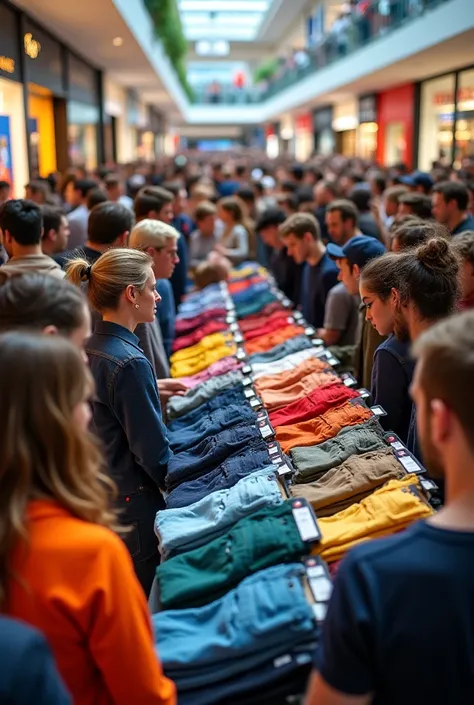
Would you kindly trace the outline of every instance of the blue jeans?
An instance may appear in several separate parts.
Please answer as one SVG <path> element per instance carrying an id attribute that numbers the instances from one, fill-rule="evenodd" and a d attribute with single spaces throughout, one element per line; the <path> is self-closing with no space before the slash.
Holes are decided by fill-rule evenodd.
<path id="1" fill-rule="evenodd" d="M 297 336 L 297 337 L 287 340 L 268 351 L 263 353 L 257 353 L 249 356 L 249 363 L 269 363 L 280 359 L 290 354 L 313 347 L 313 346 L 310 340 L 307 336 Z"/>
<path id="2" fill-rule="evenodd" d="M 250 454 L 245 450 L 230 457 L 217 467 L 204 475 L 191 481 L 184 482 L 168 494 L 166 498 L 166 504 L 168 508 L 174 508 L 185 507 L 198 501 L 215 491 L 232 487 L 242 478 L 259 469 L 267 468 L 274 469 L 271 463 L 267 448 L 260 450 L 254 451 Z"/>
<path id="3" fill-rule="evenodd" d="M 210 414 L 219 409 L 232 405 L 249 406 L 248 402 L 245 396 L 243 386 L 239 385 L 234 387 L 227 388 L 220 392 L 203 404 L 187 413 L 173 420 L 170 424 L 169 428 L 173 431 L 181 430 L 193 424 L 206 414 Z"/>
<path id="4" fill-rule="evenodd" d="M 226 429 L 234 426 L 242 422 L 255 423 L 256 419 L 255 413 L 249 405 L 243 406 L 232 404 L 218 409 L 211 413 L 202 414 L 195 422 L 186 427 L 173 430 L 173 423 L 170 424 L 168 432 L 170 447 L 174 453 L 178 453 L 196 445 L 207 437 L 215 435 Z"/>
<path id="5" fill-rule="evenodd" d="M 203 475 L 206 471 L 216 467 L 230 456 L 245 449 L 250 453 L 254 449 L 265 447 L 265 443 L 262 438 L 259 430 L 254 423 L 243 423 L 223 431 L 214 436 L 205 439 L 190 449 L 172 456 L 168 464 L 167 487 L 170 490 L 185 481 Z"/>
<path id="6" fill-rule="evenodd" d="M 264 507 L 275 506 L 282 503 L 283 499 L 275 472 L 271 470 L 260 470 L 241 479 L 231 488 L 214 492 L 192 505 L 179 509 L 166 509 L 158 512 L 155 521 L 155 532 L 158 537 L 161 556 L 165 557 L 198 547 L 223 534 L 239 520 Z"/>
<path id="7" fill-rule="evenodd" d="M 158 653 L 167 676 L 176 681 L 183 690 L 205 686 L 255 668 L 282 653 L 282 644 L 285 651 L 315 635 L 315 623 L 312 609 L 306 599 L 302 581 L 304 569 L 298 562 L 270 567 L 249 576 L 223 597 L 204 607 L 160 612 L 152 616 Z"/>
<path id="8" fill-rule="evenodd" d="M 242 381 L 242 375 L 240 371 L 232 371 L 222 375 L 211 378 L 189 390 L 183 397 L 175 396 L 170 399 L 167 406 L 167 412 L 168 418 L 173 419 L 188 413 L 204 403 L 220 392 L 228 388 L 240 385 Z"/>
<path id="9" fill-rule="evenodd" d="M 192 690 L 179 690 L 179 705 L 223 705 L 243 705 L 281 705 L 288 702 L 287 697 L 302 695 L 306 692 L 309 677 L 311 670 L 313 658 L 319 642 L 312 637 L 288 650 L 283 642 L 280 654 L 254 668 L 250 668 L 246 672 L 201 688 Z"/>

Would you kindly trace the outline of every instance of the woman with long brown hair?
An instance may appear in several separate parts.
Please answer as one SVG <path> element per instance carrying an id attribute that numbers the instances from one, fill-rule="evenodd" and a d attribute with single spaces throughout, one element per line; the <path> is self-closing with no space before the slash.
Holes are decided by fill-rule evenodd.
<path id="1" fill-rule="evenodd" d="M 46 635 L 57 661 L 60 672 L 77 705 L 129 704 L 133 702 L 154 705 L 175 703 L 174 686 L 163 675 L 154 651 L 152 633 L 145 597 L 135 576 L 129 554 L 118 535 L 119 521 L 108 500 L 116 488 L 104 469 L 103 459 L 94 439 L 87 429 L 90 418 L 89 401 L 94 392 L 93 381 L 79 350 L 62 337 L 11 332 L 0 337 L 0 411 L 2 422 L 0 429 L 0 610 L 37 627 Z"/>

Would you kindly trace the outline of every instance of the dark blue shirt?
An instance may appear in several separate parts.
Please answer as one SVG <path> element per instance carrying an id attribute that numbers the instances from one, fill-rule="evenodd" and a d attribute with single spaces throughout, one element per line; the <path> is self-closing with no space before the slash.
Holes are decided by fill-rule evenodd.
<path id="1" fill-rule="evenodd" d="M 185 237 L 180 237 L 177 242 L 177 247 L 179 260 L 170 279 L 171 284 L 175 301 L 175 306 L 177 308 L 186 291 L 188 264 L 188 249 Z"/>
<path id="2" fill-rule="evenodd" d="M 52 654 L 45 638 L 39 631 L 21 622 L 2 616 L 0 620 L 0 702 L 4 705 L 70 705 L 72 701 L 60 677 Z"/>
<path id="3" fill-rule="evenodd" d="M 367 543 L 354 549 L 340 567 L 324 627 L 322 643 L 316 658 L 316 665 L 327 683 L 340 692 L 353 696 L 374 693 L 373 705 L 470 705 L 474 700 L 474 533 L 445 530 L 420 521 L 400 535 Z"/>
<path id="4" fill-rule="evenodd" d="M 407 442 L 408 433 L 413 405 L 409 392 L 415 364 L 410 355 L 410 343 L 397 340 L 396 336 L 392 335 L 380 345 L 375 352 L 372 373 L 372 385 L 371 389 L 373 404 L 382 406 L 388 415 L 380 418 L 380 422 L 386 430 L 390 430 L 397 434 L 403 442 Z"/>
<path id="5" fill-rule="evenodd" d="M 474 231 L 474 216 L 469 213 L 464 220 L 459 223 L 457 227 L 453 229 L 452 234 L 453 236 L 467 231 Z"/>
<path id="6" fill-rule="evenodd" d="M 301 302 L 303 315 L 307 322 L 317 328 L 323 327 L 326 300 L 328 293 L 332 287 L 336 285 L 338 281 L 338 269 L 336 264 L 325 252 L 323 256 L 318 265 L 312 266 L 305 262 L 302 275 Z"/>
<path id="7" fill-rule="evenodd" d="M 171 456 L 166 428 L 163 422 L 157 384 L 151 364 L 139 347 L 139 340 L 131 331 L 114 323 L 101 321 L 96 324 L 95 331 L 87 345 L 90 368 L 96 384 L 96 393 L 93 400 L 93 425 L 103 444 L 110 473 L 119 488 L 119 495 L 124 496 L 150 488 L 164 488 L 168 460 Z"/>
<path id="8" fill-rule="evenodd" d="M 172 287 L 170 281 L 165 279 L 157 280 L 156 289 L 161 297 L 161 301 L 158 305 L 156 315 L 159 322 L 162 335 L 163 343 L 168 358 L 171 356 L 172 346 L 175 336 L 175 329 L 176 309 Z"/>
<path id="9" fill-rule="evenodd" d="M 95 263 L 103 253 L 102 252 L 91 248 L 84 245 L 75 249 L 66 251 L 52 257 L 52 259 L 58 263 L 64 270 L 68 262 L 73 259 L 79 258 L 84 258 L 91 264 Z"/>

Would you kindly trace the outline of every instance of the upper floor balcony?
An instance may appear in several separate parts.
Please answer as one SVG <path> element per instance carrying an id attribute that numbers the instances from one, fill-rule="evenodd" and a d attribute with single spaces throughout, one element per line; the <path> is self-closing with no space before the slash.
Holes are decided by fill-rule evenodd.
<path id="1" fill-rule="evenodd" d="M 357 60 L 357 52 L 405 27 L 414 20 L 419 20 L 436 8 L 452 0 L 367 0 L 366 3 L 339 17 L 328 32 L 313 46 L 307 49 L 296 50 L 289 56 L 276 58 L 266 78 L 255 85 L 250 87 L 229 84 L 223 85 L 215 81 L 206 86 L 195 89 L 193 103 L 197 105 L 252 105 L 265 102 L 282 92 L 309 77 L 317 78 L 317 73 L 348 57 Z"/>
<path id="2" fill-rule="evenodd" d="M 187 105 L 184 116 L 187 123 L 197 125 L 241 125 L 268 122 L 294 111 L 304 111 L 333 102 L 340 96 L 379 92 L 399 84 L 419 81 L 472 63 L 472 42 L 474 38 L 474 0 L 367 0 L 364 11 L 339 19 L 327 34 L 314 46 L 281 61 L 275 74 L 266 81 L 250 88 L 245 87 L 212 85 L 196 93 L 195 100 Z"/>

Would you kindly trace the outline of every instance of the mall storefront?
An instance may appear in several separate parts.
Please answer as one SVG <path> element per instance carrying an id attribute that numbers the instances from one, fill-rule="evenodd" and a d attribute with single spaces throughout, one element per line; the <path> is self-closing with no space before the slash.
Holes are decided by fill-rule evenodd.
<path id="1" fill-rule="evenodd" d="M 421 170 L 430 170 L 435 161 L 447 166 L 453 163 L 456 168 L 460 168 L 465 157 L 474 157 L 474 67 L 468 67 L 424 81 L 420 85 L 420 113 L 417 163 Z"/>
<path id="2" fill-rule="evenodd" d="M 6 177 L 13 185 L 14 194 L 22 197 L 24 186 L 29 178 L 44 177 L 55 171 L 63 171 L 73 164 L 91 169 L 103 160 L 102 74 L 77 55 L 24 13 L 0 0 L 0 179 Z"/>

